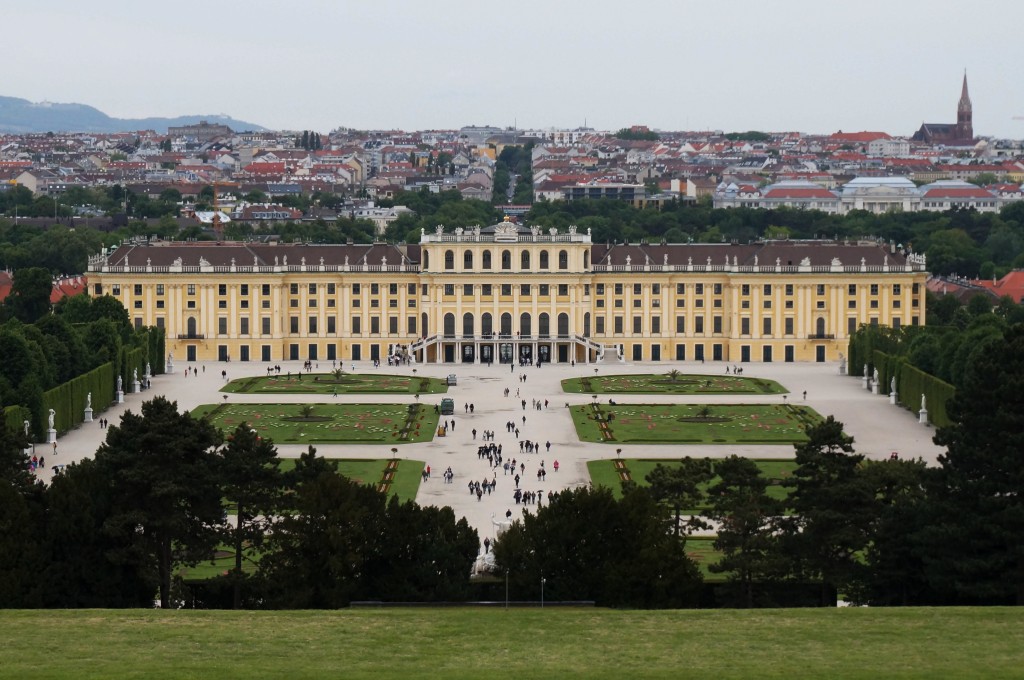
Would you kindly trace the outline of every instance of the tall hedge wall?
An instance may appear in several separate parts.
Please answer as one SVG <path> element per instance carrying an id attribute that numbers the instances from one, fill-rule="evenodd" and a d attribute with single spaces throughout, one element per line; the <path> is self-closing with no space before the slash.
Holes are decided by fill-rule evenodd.
<path id="1" fill-rule="evenodd" d="M 909 363 L 905 357 L 894 356 L 875 349 L 871 354 L 871 361 L 868 365 L 868 369 L 871 374 L 877 369 L 879 374 L 879 390 L 881 394 L 888 394 L 892 377 L 896 376 L 896 385 L 899 404 L 913 413 L 919 412 L 922 393 L 925 397 L 929 421 L 936 426 L 944 426 L 952 424 L 946 412 L 946 403 L 953 395 L 955 391 L 954 386 L 920 370 Z"/>
<path id="2" fill-rule="evenodd" d="M 107 363 L 43 393 L 43 413 L 42 421 L 45 425 L 50 408 L 55 411 L 54 426 L 58 433 L 64 433 L 83 421 L 87 395 L 91 393 L 94 416 L 108 408 L 115 399 L 116 380 L 112 363 Z M 46 433 L 36 432 L 36 436 L 42 436 Z"/>
<path id="3" fill-rule="evenodd" d="M 24 406 L 16 405 L 12 405 L 3 408 L 4 424 L 8 430 L 24 433 L 24 421 L 29 420 L 31 428 L 32 415 L 31 410 Z"/>

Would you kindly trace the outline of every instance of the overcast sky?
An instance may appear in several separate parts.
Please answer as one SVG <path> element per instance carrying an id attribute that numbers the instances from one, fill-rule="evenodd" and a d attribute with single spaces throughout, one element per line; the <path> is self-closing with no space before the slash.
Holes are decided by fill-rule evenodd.
<path id="1" fill-rule="evenodd" d="M 954 123 L 963 70 L 967 68 L 976 135 L 1024 138 L 1024 92 L 1024 3 L 1019 0 L 906 0 L 675 2 L 526 0 L 362 0 L 177 0 L 170 2 L 127 0 L 34 0 L 3 9 L 2 46 L 6 57 L 0 94 L 32 100 L 91 104 L 113 117 L 135 117 L 222 113 L 268 127 L 327 131 L 336 127 L 425 129 L 487 124 L 533 128 L 590 126 L 603 131 L 634 124 L 672 130 L 793 130 L 818 133 L 874 129 L 909 136 L 924 122 Z"/>

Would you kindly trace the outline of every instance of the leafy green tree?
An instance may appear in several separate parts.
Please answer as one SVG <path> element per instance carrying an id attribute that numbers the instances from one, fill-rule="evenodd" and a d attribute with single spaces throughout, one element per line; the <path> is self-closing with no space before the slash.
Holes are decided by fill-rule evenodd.
<path id="1" fill-rule="evenodd" d="M 215 450 L 221 435 L 210 423 L 178 412 L 177 403 L 158 397 L 142 404 L 140 416 L 128 410 L 119 423 L 108 428 L 106 441 L 97 450 L 95 459 L 101 470 L 111 478 L 114 491 L 114 508 L 105 526 L 119 542 L 119 562 L 147 565 L 156 575 L 162 608 L 168 607 L 172 573 L 177 565 L 193 566 L 201 561 L 210 559 L 217 544 L 224 515 Z"/>
<path id="2" fill-rule="evenodd" d="M 755 606 L 758 587 L 781 576 L 784 572 L 787 561 L 780 551 L 777 535 L 778 519 L 783 514 L 784 504 L 767 493 L 768 483 L 755 461 L 733 455 L 716 463 L 714 468 L 718 481 L 707 490 L 711 505 L 705 516 L 718 526 L 714 547 L 723 555 L 719 562 L 709 565 L 709 572 L 727 574 L 736 602 L 747 608 Z"/>
<path id="3" fill-rule="evenodd" d="M 938 429 L 934 441 L 948 450 L 939 459 L 936 490 L 939 513 L 925 534 L 930 554 L 926 564 L 929 580 L 939 591 L 953 593 L 966 602 L 996 603 L 1007 602 L 1024 604 L 1024 469 L 1019 463 L 1024 437 L 1024 326 L 1018 325 L 1008 330 L 1005 337 L 989 339 L 973 356 L 953 398 L 945 406 L 954 425 Z"/>
<path id="4" fill-rule="evenodd" d="M 843 589 L 854 579 L 860 566 L 859 555 L 867 543 L 867 528 L 870 521 L 873 497 L 870 489 L 858 471 L 864 456 L 853 453 L 853 439 L 844 433 L 842 423 L 829 416 L 823 421 L 806 429 L 808 441 L 795 446 L 797 467 L 788 483 L 791 488 L 789 504 L 793 514 L 783 526 L 786 530 L 783 547 L 795 557 L 796 576 L 821 580 L 821 606 L 829 606 L 829 588 Z"/>
<path id="5" fill-rule="evenodd" d="M 603 606 L 654 608 L 672 608 L 696 606 L 700 586 L 700 576 L 695 564 L 685 553 L 684 542 L 664 531 L 664 508 L 643 487 L 627 493 L 617 502 L 607 487 L 564 490 L 534 514 L 527 512 L 496 540 L 493 550 L 499 572 L 508 574 L 512 598 L 524 600 L 537 600 L 543 578 L 546 597 L 552 600 L 593 600 Z"/>
<path id="6" fill-rule="evenodd" d="M 51 307 L 50 300 L 53 284 L 50 272 L 46 269 L 39 267 L 18 269 L 14 272 L 11 292 L 4 302 L 5 310 L 8 315 L 18 319 L 25 323 L 32 323 L 49 313 Z"/>
<path id="7" fill-rule="evenodd" d="M 220 477 L 224 498 L 234 505 L 236 521 L 227 531 L 236 556 L 232 575 L 233 589 L 233 608 L 238 609 L 241 605 L 241 593 L 244 577 L 243 562 L 246 557 L 250 559 L 261 550 L 273 517 L 280 507 L 285 487 L 285 478 L 279 467 L 280 461 L 272 441 L 261 437 L 244 421 L 229 435 L 221 453 Z"/>
<path id="8" fill-rule="evenodd" d="M 669 505 L 674 510 L 673 532 L 676 537 L 680 534 L 682 508 L 698 508 L 706 498 L 702 486 L 712 479 L 711 463 L 709 459 L 694 459 L 688 456 L 681 460 L 680 465 L 670 465 L 658 464 L 646 477 L 652 497 Z M 695 514 L 687 523 L 687 529 L 701 528 L 704 524 Z"/>

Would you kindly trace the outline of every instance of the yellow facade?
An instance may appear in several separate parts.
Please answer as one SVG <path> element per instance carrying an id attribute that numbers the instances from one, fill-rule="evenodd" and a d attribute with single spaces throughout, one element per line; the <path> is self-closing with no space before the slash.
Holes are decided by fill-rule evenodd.
<path id="1" fill-rule="evenodd" d="M 845 354 L 850 334 L 862 324 L 923 325 L 926 271 L 923 259 L 878 242 L 770 241 L 744 245 L 714 244 L 594 245 L 589 235 L 521 227 L 507 222 L 487 228 L 425 234 L 414 246 L 205 243 L 130 244 L 90 261 L 90 291 L 117 296 L 137 325 L 162 326 L 175 359 L 250 361 L 312 360 L 353 362 L 385 358 L 392 350 L 409 351 L 417 362 L 555 362 L 708 360 L 737 363 L 751 361 L 833 361 Z"/>

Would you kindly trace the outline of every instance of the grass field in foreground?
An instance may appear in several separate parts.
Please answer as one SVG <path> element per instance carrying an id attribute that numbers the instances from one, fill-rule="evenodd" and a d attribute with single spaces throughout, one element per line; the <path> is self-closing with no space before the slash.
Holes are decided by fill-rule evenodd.
<path id="1" fill-rule="evenodd" d="M 385 459 L 326 459 L 338 463 L 338 471 L 347 477 L 361 484 L 367 484 L 375 486 L 380 482 L 389 460 Z M 389 495 L 397 496 L 400 501 L 414 500 L 421 482 L 421 474 L 424 468 L 424 462 L 415 460 L 399 459 L 397 471 L 391 485 Z M 295 459 L 282 459 L 280 467 L 281 471 L 288 471 L 294 469 Z"/>
<path id="2" fill-rule="evenodd" d="M 303 404 L 246 403 L 203 404 L 192 411 L 193 417 L 209 416 L 213 424 L 227 433 L 245 421 L 262 436 L 271 438 L 276 444 L 350 443 L 355 444 L 399 444 L 432 440 L 440 417 L 432 408 L 422 404 L 349 404 L 327 403 L 313 405 L 312 415 L 306 419 L 302 415 Z M 407 426 L 407 434 L 402 436 Z M 414 410 L 415 416 L 409 417 Z"/>
<path id="3" fill-rule="evenodd" d="M 808 407 L 777 404 L 646 404 L 640 403 L 614 404 L 595 403 L 572 406 L 571 413 L 580 441 L 614 444 L 619 443 L 671 444 L 687 443 L 702 444 L 734 443 L 755 444 L 786 444 L 806 441 L 805 424 L 820 421 L 820 416 Z"/>
<path id="4" fill-rule="evenodd" d="M 0 678 L 36 679 L 43 678 L 241 678 L 424 677 L 449 678 L 675 678 L 1011 678 L 1024 676 L 1024 608 L 937 608 L 648 611 L 549 608 L 537 609 L 424 608 L 294 612 L 132 611 L 0 611 L 0 635 L 4 640 Z"/>
<path id="5" fill-rule="evenodd" d="M 222 388 L 221 392 L 234 393 L 290 394 L 386 394 L 443 393 L 448 391 L 447 383 L 443 379 L 408 375 L 382 374 L 355 374 L 345 373 L 339 379 L 330 373 L 296 373 L 284 375 L 257 376 L 232 380 Z"/>
<path id="6" fill-rule="evenodd" d="M 566 393 L 605 394 L 613 393 L 658 394 L 781 394 L 788 392 L 784 387 L 774 380 L 718 374 L 713 375 L 695 374 L 678 374 L 674 379 L 667 374 L 622 374 L 620 375 L 599 375 L 565 379 L 561 381 L 562 388 Z"/>

